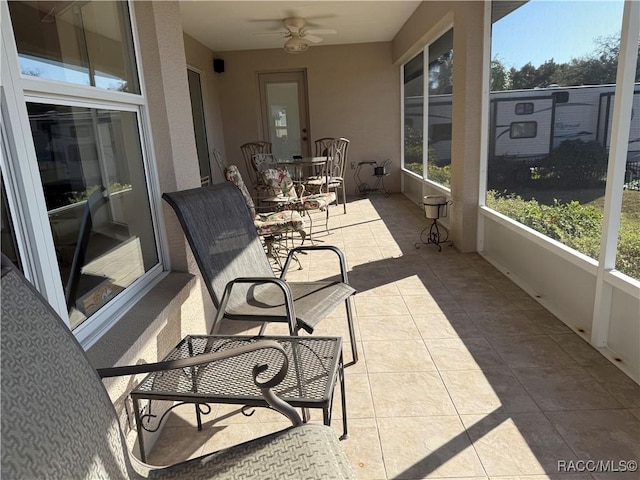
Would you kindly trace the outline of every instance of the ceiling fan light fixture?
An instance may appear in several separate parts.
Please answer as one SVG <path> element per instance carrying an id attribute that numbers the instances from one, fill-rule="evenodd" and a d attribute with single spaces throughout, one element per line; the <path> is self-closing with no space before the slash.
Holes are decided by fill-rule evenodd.
<path id="1" fill-rule="evenodd" d="M 308 50 L 309 46 L 303 39 L 296 35 L 294 35 L 284 43 L 284 48 L 287 53 L 294 54 L 302 53 Z"/>

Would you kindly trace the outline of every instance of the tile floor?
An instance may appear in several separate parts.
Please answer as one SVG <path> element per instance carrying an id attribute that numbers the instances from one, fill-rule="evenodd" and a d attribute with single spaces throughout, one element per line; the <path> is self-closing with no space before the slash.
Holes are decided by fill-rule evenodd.
<path id="1" fill-rule="evenodd" d="M 331 207 L 330 233 L 313 234 L 319 244 L 332 244 L 342 249 L 348 258 L 350 283 L 360 291 L 355 298 L 360 361 L 346 369 L 347 404 L 350 438 L 341 442 L 359 479 L 544 479 L 567 480 L 640 478 L 640 473 L 591 471 L 593 461 L 640 461 L 640 387 L 477 254 L 460 254 L 454 247 L 414 246 L 426 222 L 420 209 L 399 194 L 385 198 L 374 193 L 368 198 L 349 201 L 346 216 L 341 208 Z M 192 407 L 175 408 L 150 456 L 150 463 L 165 464 L 204 454 L 287 426 L 279 415 L 261 408 L 251 417 L 244 417 L 236 406 L 214 406 L 202 432 L 195 430 Z M 328 253 L 301 255 L 303 269 L 291 273 L 287 279 L 321 279 L 336 275 L 335 261 Z M 347 336 L 344 310 L 335 312 L 317 328 L 317 334 Z M 332 426 L 341 433 L 340 402 L 335 402 Z M 279 324 L 268 327 L 267 334 L 284 334 Z M 316 215 L 313 227 L 319 230 L 324 218 Z M 312 410 L 312 421 L 321 421 L 320 410 Z M 349 345 L 344 346 L 346 361 L 350 361 Z M 247 324 L 246 332 L 254 333 L 257 327 Z"/>

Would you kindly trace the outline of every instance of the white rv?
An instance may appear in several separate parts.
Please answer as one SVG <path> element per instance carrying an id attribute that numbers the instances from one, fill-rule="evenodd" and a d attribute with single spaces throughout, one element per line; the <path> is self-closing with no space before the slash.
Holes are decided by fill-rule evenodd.
<path id="1" fill-rule="evenodd" d="M 499 91 L 490 93 L 490 122 L 489 159 L 502 156 L 508 157 L 528 163 L 547 156 L 565 140 L 597 141 L 608 150 L 610 145 L 615 85 L 596 86 L 555 87 L 527 90 Z M 436 95 L 429 98 L 428 110 L 429 118 L 429 144 L 438 163 L 450 163 L 451 141 L 451 122 L 452 118 L 451 95 Z M 629 141 L 627 162 L 632 165 L 640 162 L 640 83 L 637 83 L 634 91 L 631 128 Z M 423 125 L 423 97 L 412 97 L 405 100 L 405 120 L 416 126 Z"/>

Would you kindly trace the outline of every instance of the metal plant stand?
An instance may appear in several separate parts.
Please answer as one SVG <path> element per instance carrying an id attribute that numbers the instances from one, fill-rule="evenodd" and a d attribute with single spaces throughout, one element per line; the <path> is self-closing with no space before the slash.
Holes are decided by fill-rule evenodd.
<path id="1" fill-rule="evenodd" d="M 450 246 L 454 243 L 449 240 L 449 230 L 438 222 L 439 218 L 447 216 L 447 208 L 450 203 L 446 201 L 445 197 L 441 196 L 425 196 L 423 205 L 427 219 L 433 221 L 423 229 L 420 234 L 420 242 L 415 243 L 416 250 L 423 244 L 432 244 L 438 246 L 438 251 L 442 250 L 441 244 L 449 244 Z"/>
<path id="2" fill-rule="evenodd" d="M 388 176 L 387 167 L 392 161 L 387 159 L 379 164 L 375 161 L 363 161 L 358 163 L 356 169 L 354 176 L 356 183 L 356 194 L 359 196 L 367 196 L 370 192 L 381 191 L 386 198 L 391 194 L 386 189 L 384 182 L 384 177 Z M 369 165 L 373 167 L 373 176 L 376 178 L 375 183 L 372 187 L 360 178 L 361 168 L 365 165 Z"/>

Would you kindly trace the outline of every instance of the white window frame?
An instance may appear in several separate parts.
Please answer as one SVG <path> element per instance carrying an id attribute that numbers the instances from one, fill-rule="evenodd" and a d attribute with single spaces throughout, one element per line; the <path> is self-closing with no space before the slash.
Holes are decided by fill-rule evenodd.
<path id="1" fill-rule="evenodd" d="M 107 331 L 146 293 L 166 275 L 169 259 L 160 199 L 161 194 L 154 153 L 147 102 L 133 3 L 127 1 L 133 39 L 133 46 L 140 86 L 140 94 L 121 92 L 21 75 L 8 6 L 6 2 L 1 2 L 2 48 L 2 119 L 8 126 L 3 132 L 6 149 L 14 160 L 2 157 L 2 168 L 12 218 L 25 275 L 47 299 L 66 323 L 70 325 L 50 226 L 26 107 L 27 102 L 46 103 L 130 112 L 136 113 L 142 157 L 158 259 L 158 263 L 146 272 L 115 298 L 73 330 L 74 335 L 85 349 L 89 348 Z"/>

